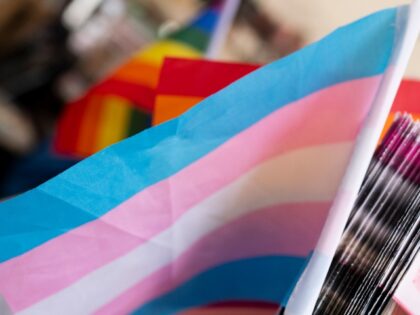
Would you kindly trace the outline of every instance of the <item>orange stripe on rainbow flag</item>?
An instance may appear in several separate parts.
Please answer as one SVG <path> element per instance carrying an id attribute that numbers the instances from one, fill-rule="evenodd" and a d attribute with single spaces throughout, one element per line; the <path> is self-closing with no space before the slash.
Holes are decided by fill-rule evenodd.
<path id="1" fill-rule="evenodd" d="M 88 98 L 88 106 L 84 106 L 84 113 L 80 117 L 82 121 L 79 129 L 79 133 L 77 138 L 76 149 L 78 153 L 82 156 L 90 154 L 94 151 L 95 142 L 97 133 L 98 132 L 97 127 L 100 117 L 103 104 L 101 102 L 101 96 L 93 96 Z"/>
<path id="2" fill-rule="evenodd" d="M 152 88 L 156 87 L 159 78 L 160 68 L 137 59 L 133 59 L 128 62 L 118 69 L 116 71 L 113 76 L 114 78 L 122 81 L 126 81 L 144 85 Z"/>
<path id="3" fill-rule="evenodd" d="M 205 98 L 203 97 L 188 96 L 166 95 L 157 95 L 155 103 L 155 109 L 153 117 L 153 125 L 156 125 L 171 119 L 179 116 Z"/>

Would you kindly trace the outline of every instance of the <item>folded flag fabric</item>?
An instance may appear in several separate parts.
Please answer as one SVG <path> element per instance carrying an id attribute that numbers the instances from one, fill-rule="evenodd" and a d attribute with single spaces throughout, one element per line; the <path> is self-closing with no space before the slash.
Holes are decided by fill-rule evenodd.
<path id="1" fill-rule="evenodd" d="M 203 12 L 188 25 L 163 39 L 153 44 L 136 54 L 104 80 L 90 89 L 82 98 L 75 101 L 67 106 L 59 122 L 56 134 L 54 147 L 57 152 L 78 157 L 86 157 L 102 149 L 131 135 L 135 134 L 151 125 L 151 114 L 153 110 L 155 90 L 159 75 L 161 64 L 165 56 L 199 57 L 206 50 L 220 17 L 224 1 L 213 1 Z"/>
<path id="2" fill-rule="evenodd" d="M 114 145 L 85 160 L 34 190 L 0 204 L 0 290 L 4 307 L 18 314 L 183 314 L 204 314 L 208 305 L 217 314 L 217 305 L 228 303 L 232 312 L 262 303 L 261 314 L 271 305 L 287 305 L 293 289 L 306 267 L 317 254 L 316 245 L 332 204 L 342 197 L 351 202 L 345 194 L 337 194 L 348 164 L 357 152 L 356 139 L 371 108 L 390 106 L 392 101 L 376 97 L 388 88 L 390 62 L 399 65 L 399 45 L 395 46 L 405 34 L 408 10 L 404 7 L 382 11 L 339 29 L 324 39 L 285 58 L 258 69 L 205 100 L 181 116 Z M 220 313 L 226 313 L 226 307 L 220 307 Z M 303 305 L 308 302 L 303 299 L 298 302 Z M 310 285 L 305 289 L 314 292 Z"/>

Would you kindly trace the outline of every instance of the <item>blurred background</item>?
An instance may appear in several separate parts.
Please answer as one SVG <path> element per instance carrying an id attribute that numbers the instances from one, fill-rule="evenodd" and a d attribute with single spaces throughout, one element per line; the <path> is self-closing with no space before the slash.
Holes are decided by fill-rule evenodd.
<path id="1" fill-rule="evenodd" d="M 0 198 L 13 195 L 39 184 L 77 162 L 72 156 L 56 156 L 51 150 L 50 144 L 57 124 L 57 120 L 67 103 L 80 97 L 93 83 L 98 82 L 136 51 L 178 29 L 197 14 L 208 1 L 200 0 L 0 0 Z M 316 1 L 298 0 L 242 0 L 233 25 L 217 58 L 222 60 L 247 62 L 263 64 L 282 57 L 322 37 L 337 27 L 377 10 L 408 2 L 393 0 L 320 0 Z M 420 78 L 420 46 L 418 44 L 407 73 L 410 78 Z"/>

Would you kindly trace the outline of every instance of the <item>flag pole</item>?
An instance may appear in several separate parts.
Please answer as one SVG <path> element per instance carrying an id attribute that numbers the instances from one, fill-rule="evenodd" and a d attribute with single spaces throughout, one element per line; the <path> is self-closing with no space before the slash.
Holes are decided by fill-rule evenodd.
<path id="1" fill-rule="evenodd" d="M 311 315 L 314 308 L 334 255 L 338 246 L 348 218 L 354 204 L 383 128 L 407 66 L 420 32 L 420 0 L 415 0 L 410 6 L 400 8 L 398 12 L 397 24 L 400 20 L 396 30 L 398 41 L 391 60 L 391 64 L 384 77 L 379 88 L 370 112 L 356 141 L 354 151 L 342 182 L 339 188 L 335 199 L 315 250 L 303 274 L 293 291 L 286 308 L 285 315 Z M 399 38 L 398 33 L 402 34 Z"/>
<path id="2" fill-rule="evenodd" d="M 238 10 L 241 0 L 226 0 L 222 5 L 222 10 L 220 18 L 210 42 L 206 53 L 206 57 L 210 59 L 215 59 L 219 53 L 225 41 L 234 19 Z"/>

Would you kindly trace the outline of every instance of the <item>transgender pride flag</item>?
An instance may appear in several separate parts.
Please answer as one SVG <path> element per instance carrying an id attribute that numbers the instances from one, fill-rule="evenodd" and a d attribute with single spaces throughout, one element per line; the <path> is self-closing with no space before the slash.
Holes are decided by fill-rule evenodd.
<path id="1" fill-rule="evenodd" d="M 37 188 L 0 205 L 0 306 L 0 313 L 37 314 L 238 314 L 265 314 L 273 312 L 278 305 L 290 305 L 290 313 L 309 314 L 313 297 L 317 295 L 366 169 L 395 94 L 415 38 L 409 10 L 405 8 L 382 11 L 336 31 L 324 39 L 288 57 L 261 68 L 206 99 L 181 116 L 148 130 L 100 152 Z"/>

